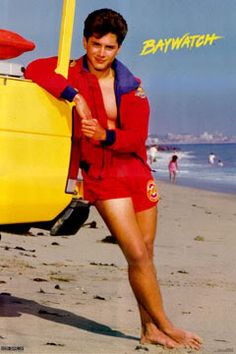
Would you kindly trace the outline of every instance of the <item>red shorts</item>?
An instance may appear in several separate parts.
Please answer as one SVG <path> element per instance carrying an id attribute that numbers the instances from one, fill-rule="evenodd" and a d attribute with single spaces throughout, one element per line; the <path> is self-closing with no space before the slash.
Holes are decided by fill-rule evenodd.
<path id="1" fill-rule="evenodd" d="M 105 200 L 121 198 L 131 198 L 132 200 L 135 212 L 139 212 L 150 208 L 156 205 L 159 199 L 159 196 L 156 184 L 152 177 L 151 173 L 149 176 L 143 177 L 145 176 L 136 177 L 132 176 L 126 177 L 113 177 L 98 179 L 92 178 L 88 176 L 84 176 L 84 198 L 92 204 L 99 200 Z"/>

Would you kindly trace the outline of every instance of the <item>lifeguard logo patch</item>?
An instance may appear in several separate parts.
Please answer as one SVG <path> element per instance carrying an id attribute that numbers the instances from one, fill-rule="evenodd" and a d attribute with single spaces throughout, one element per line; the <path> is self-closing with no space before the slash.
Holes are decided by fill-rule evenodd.
<path id="1" fill-rule="evenodd" d="M 149 180 L 147 183 L 147 196 L 149 200 L 153 202 L 157 202 L 159 199 L 159 195 L 158 191 L 157 186 L 154 180 Z"/>
<path id="2" fill-rule="evenodd" d="M 144 90 L 142 86 L 140 84 L 135 93 L 135 96 L 137 96 L 141 98 L 146 98 L 146 95 Z"/>

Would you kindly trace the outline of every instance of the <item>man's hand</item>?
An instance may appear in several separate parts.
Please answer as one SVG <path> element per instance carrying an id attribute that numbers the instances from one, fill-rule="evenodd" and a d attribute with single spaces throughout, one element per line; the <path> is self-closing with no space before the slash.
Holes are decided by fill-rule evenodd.
<path id="1" fill-rule="evenodd" d="M 86 119 L 86 118 L 81 120 L 82 127 L 81 129 L 83 133 L 86 137 L 91 138 L 98 141 L 101 141 L 106 139 L 106 131 L 100 124 L 97 119 L 92 118 L 90 119 Z"/>
<path id="2" fill-rule="evenodd" d="M 78 93 L 74 98 L 74 101 L 76 105 L 76 109 L 81 119 L 81 128 L 82 132 L 86 137 L 91 138 L 98 141 L 107 139 L 106 138 L 106 131 L 100 124 L 97 120 L 97 119 L 92 118 L 92 115 L 89 107 L 86 101 L 83 96 Z"/>
<path id="3" fill-rule="evenodd" d="M 81 118 L 82 119 L 92 119 L 92 117 L 90 109 L 86 101 L 83 96 L 78 93 L 79 94 L 76 94 L 73 100 L 74 101 L 76 106 L 76 110 L 79 115 Z"/>

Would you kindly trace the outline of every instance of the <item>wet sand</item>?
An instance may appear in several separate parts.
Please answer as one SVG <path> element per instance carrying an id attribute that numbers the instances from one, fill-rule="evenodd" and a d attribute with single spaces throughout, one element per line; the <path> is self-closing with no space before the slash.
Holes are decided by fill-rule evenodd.
<path id="1" fill-rule="evenodd" d="M 127 280 L 126 262 L 117 244 L 102 241 L 110 234 L 96 211 L 92 206 L 88 222 L 75 236 L 61 237 L 50 236 L 48 232 L 37 229 L 31 229 L 31 236 L 26 236 L 1 233 L 0 250 L 1 255 L 0 264 L 0 352 L 12 351 L 33 354 L 50 353 L 77 354 L 190 353 L 195 351 L 185 350 L 168 350 L 158 346 L 139 344 L 140 324 L 135 301 Z M 198 333 L 205 341 L 200 353 L 205 354 L 236 352 L 236 274 L 235 265 L 236 243 L 236 196 L 215 193 L 187 188 L 162 182 L 160 185 L 161 199 L 159 206 L 159 223 L 155 249 L 155 263 L 157 268 L 166 310 L 171 320 L 177 325 Z M 89 227 L 92 221 L 96 221 L 96 228 Z"/>

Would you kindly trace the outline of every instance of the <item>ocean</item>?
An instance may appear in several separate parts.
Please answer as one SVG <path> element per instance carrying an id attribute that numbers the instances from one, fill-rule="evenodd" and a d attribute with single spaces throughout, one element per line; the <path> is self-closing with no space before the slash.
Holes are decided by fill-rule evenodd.
<path id="1" fill-rule="evenodd" d="M 236 144 L 180 144 L 175 145 L 176 151 L 170 150 L 158 151 L 156 161 L 151 166 L 154 170 L 154 176 L 160 180 L 169 181 L 168 164 L 173 154 L 178 155 L 178 163 L 179 171 L 177 172 L 176 183 L 179 185 L 186 186 L 218 192 L 236 194 Z M 208 157 L 212 152 L 215 156 L 214 164 L 210 164 L 208 161 Z"/>

